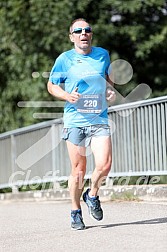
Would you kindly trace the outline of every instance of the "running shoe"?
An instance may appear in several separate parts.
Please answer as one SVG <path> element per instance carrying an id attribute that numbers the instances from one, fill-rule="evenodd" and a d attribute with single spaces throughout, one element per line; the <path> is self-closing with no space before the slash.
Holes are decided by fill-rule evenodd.
<path id="1" fill-rule="evenodd" d="M 88 194 L 90 190 L 91 189 L 87 189 L 85 193 L 83 195 L 83 199 L 86 204 L 87 204 L 89 213 L 90 216 L 99 221 L 103 219 L 103 211 L 100 204 L 99 196 L 91 197 L 90 198 Z"/>
<path id="2" fill-rule="evenodd" d="M 82 214 L 82 213 L 81 209 L 77 209 L 79 210 L 71 210 L 71 229 L 74 230 L 81 230 L 85 229 L 85 225 L 83 221 Z"/>

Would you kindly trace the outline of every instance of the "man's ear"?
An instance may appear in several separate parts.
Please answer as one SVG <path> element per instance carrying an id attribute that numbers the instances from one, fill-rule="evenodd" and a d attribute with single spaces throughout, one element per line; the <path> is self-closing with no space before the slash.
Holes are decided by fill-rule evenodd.
<path id="1" fill-rule="evenodd" d="M 69 34 L 69 39 L 70 37 L 71 42 L 74 42 L 74 38 L 73 38 L 72 34 Z"/>

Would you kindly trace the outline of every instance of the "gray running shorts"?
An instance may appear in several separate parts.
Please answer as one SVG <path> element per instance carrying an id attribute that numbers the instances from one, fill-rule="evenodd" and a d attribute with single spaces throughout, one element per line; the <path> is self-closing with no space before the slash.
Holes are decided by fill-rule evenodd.
<path id="1" fill-rule="evenodd" d="M 68 128 L 63 128 L 62 133 L 62 139 L 67 140 L 71 142 L 76 145 L 81 146 L 85 146 L 85 147 L 89 146 L 91 141 L 92 137 L 109 136 L 111 135 L 110 131 L 110 127 L 108 125 L 100 124 L 96 124 L 98 125 L 93 125 L 84 127 Z"/>

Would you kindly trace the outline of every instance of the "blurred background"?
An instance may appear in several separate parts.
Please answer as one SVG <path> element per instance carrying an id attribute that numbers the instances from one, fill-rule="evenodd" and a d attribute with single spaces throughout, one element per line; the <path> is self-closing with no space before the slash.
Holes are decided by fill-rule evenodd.
<path id="1" fill-rule="evenodd" d="M 29 125 L 43 121 L 44 119 L 34 118 L 32 113 L 45 112 L 43 113 L 62 112 L 62 108 L 49 108 L 28 107 L 22 108 L 17 106 L 19 101 L 54 101 L 55 99 L 48 94 L 47 89 L 48 74 L 56 59 L 63 51 L 71 49 L 73 46 L 69 40 L 69 27 L 72 20 L 82 17 L 87 19 L 92 26 L 94 35 L 93 38 L 93 45 L 103 47 L 108 50 L 112 61 L 119 59 L 127 60 L 133 68 L 133 78 L 125 85 L 115 85 L 115 87 L 124 97 L 134 89 L 139 83 L 145 83 L 151 87 L 152 91 L 150 98 L 167 95 L 167 66 L 166 62 L 167 56 L 167 1 L 163 0 L 100 0 L 96 1 L 92 0 L 85 0 L 81 1 L 73 0 L 51 0 L 47 1 L 39 0 L 0 0 L 0 111 L 0 133 Z"/>

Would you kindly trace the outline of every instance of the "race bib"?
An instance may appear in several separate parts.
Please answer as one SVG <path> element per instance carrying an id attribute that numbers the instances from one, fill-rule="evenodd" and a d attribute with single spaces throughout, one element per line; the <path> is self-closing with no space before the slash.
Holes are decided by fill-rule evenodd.
<path id="1" fill-rule="evenodd" d="M 102 95 L 100 94 L 94 94 L 90 95 L 82 95 L 78 101 L 77 104 L 77 111 L 83 113 L 100 113 L 102 110 Z"/>

